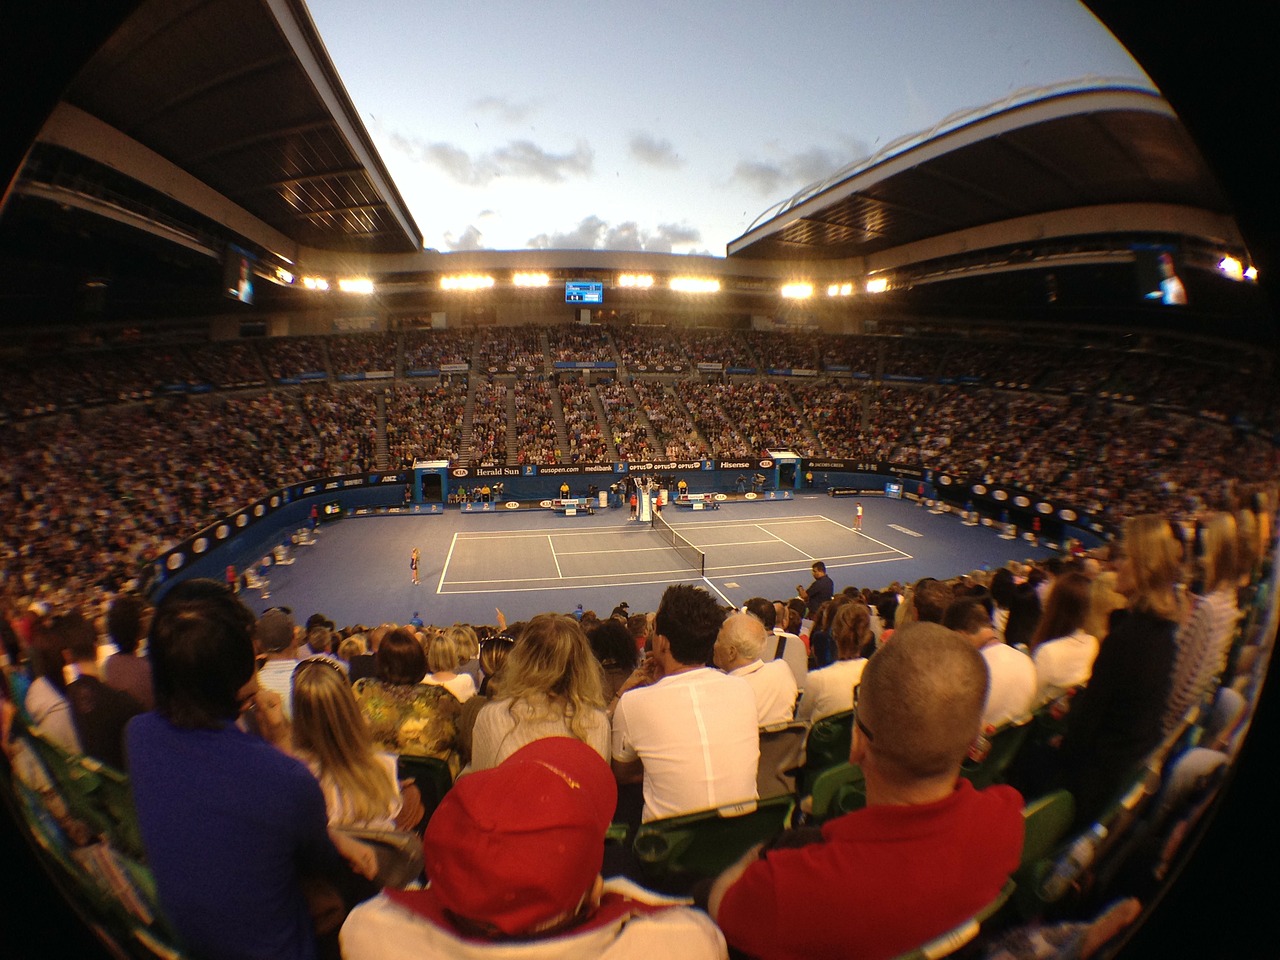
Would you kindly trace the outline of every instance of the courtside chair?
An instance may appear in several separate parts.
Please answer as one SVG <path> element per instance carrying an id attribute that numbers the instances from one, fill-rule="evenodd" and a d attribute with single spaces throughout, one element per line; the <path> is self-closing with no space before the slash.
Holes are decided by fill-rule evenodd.
<path id="1" fill-rule="evenodd" d="M 794 796 L 781 796 L 767 799 L 748 801 L 684 815 L 650 821 L 639 826 L 632 844 L 632 850 L 640 865 L 644 881 L 661 892 L 686 894 L 699 879 L 716 877 L 754 845 L 769 840 L 785 828 L 794 805 Z"/>
<path id="2" fill-rule="evenodd" d="M 796 791 L 801 798 L 811 794 L 816 777 L 823 771 L 848 762 L 851 747 L 853 720 L 853 710 L 847 710 L 821 719 L 813 723 L 805 742 L 804 759 L 796 775 Z"/>

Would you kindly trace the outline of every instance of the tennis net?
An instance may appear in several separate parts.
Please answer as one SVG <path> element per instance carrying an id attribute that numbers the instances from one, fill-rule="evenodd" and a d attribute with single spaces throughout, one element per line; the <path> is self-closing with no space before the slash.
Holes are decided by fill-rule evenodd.
<path id="1" fill-rule="evenodd" d="M 654 509 L 651 514 L 651 528 L 660 533 L 665 541 L 672 546 L 685 562 L 701 576 L 705 575 L 705 554 L 684 537 L 675 531 L 673 527 L 664 520 L 658 510 Z"/>

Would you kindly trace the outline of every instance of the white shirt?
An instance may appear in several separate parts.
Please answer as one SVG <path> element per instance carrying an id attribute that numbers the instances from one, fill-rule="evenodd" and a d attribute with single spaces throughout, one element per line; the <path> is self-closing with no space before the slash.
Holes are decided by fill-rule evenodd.
<path id="1" fill-rule="evenodd" d="M 757 798 L 756 782 L 759 759 L 759 742 L 754 693 L 746 681 L 710 668 L 699 668 L 663 678 L 651 685 L 630 690 L 619 700 L 612 720 L 612 759 L 626 763 L 640 759 L 644 765 L 642 822 L 699 811 Z"/>
<path id="2" fill-rule="evenodd" d="M 653 913 L 621 918 L 604 925 L 544 939 L 490 942 L 466 939 L 380 894 L 354 907 L 339 933 L 343 960 L 539 960 L 654 960 L 673 956 L 689 960 L 725 960 L 727 951 L 723 934 L 706 913 L 683 905 Z M 616 883 L 610 879 L 606 884 L 607 891 Z"/>
<path id="3" fill-rule="evenodd" d="M 1037 686 L 1037 676 L 1034 663 L 1028 655 L 1004 643 L 991 643 L 979 650 L 987 663 L 990 680 L 987 699 L 982 720 L 984 729 L 989 726 L 997 728 L 1012 720 L 1021 720 L 1031 713 Z"/>
<path id="4" fill-rule="evenodd" d="M 292 720 L 292 675 L 300 661 L 293 658 L 269 658 L 257 672 L 257 682 L 262 689 L 277 692 L 280 696 L 285 717 Z"/>
<path id="5" fill-rule="evenodd" d="M 743 678 L 752 688 L 756 704 L 758 727 L 787 722 L 793 719 L 798 689 L 795 677 L 785 661 L 773 660 L 766 663 L 760 660 L 756 660 L 730 671 L 728 675 Z"/>
<path id="6" fill-rule="evenodd" d="M 828 666 L 808 673 L 803 695 L 797 709 L 797 719 L 812 723 L 825 717 L 853 708 L 853 687 L 858 684 L 867 661 L 864 657 L 838 661 Z"/>
<path id="7" fill-rule="evenodd" d="M 804 643 L 797 635 L 785 632 L 779 628 L 775 628 L 774 635 L 779 644 L 785 636 L 786 640 L 781 659 L 785 661 L 792 671 L 798 688 L 803 685 L 808 671 L 808 653 Z M 767 637 L 763 655 L 772 659 L 774 647 L 769 644 Z"/>
<path id="8" fill-rule="evenodd" d="M 42 676 L 36 678 L 27 690 L 24 706 L 32 718 L 35 730 L 70 754 L 81 754 L 82 750 L 74 722 L 70 704 L 48 679 Z"/>
<path id="9" fill-rule="evenodd" d="M 1037 677 L 1036 707 L 1058 697 L 1068 689 L 1087 682 L 1091 675 L 1092 666 L 1099 649 L 1098 639 L 1082 629 L 1078 629 L 1071 634 L 1043 642 L 1036 647 L 1033 656 Z"/>
<path id="10" fill-rule="evenodd" d="M 476 683 L 469 673 L 461 673 L 446 681 L 435 680 L 431 674 L 427 674 L 420 683 L 441 686 L 453 694 L 460 703 L 464 703 L 477 693 Z"/>
<path id="11" fill-rule="evenodd" d="M 499 764 L 522 747 L 539 739 L 550 737 L 575 737 L 567 718 L 558 711 L 549 716 L 535 715 L 529 704 L 524 702 L 517 703 L 513 717 L 510 698 L 487 703 L 477 714 L 473 729 L 471 761 L 466 772 L 488 769 Z M 585 720 L 586 733 L 585 742 L 595 749 L 607 763 L 611 755 L 609 716 L 601 709 L 589 710 Z"/>

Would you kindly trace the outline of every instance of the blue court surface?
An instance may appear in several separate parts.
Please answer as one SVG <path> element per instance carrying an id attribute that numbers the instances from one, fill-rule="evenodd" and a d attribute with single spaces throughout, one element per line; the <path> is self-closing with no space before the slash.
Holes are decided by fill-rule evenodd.
<path id="1" fill-rule="evenodd" d="M 579 604 L 603 617 L 624 600 L 633 613 L 655 610 L 665 587 L 674 582 L 696 582 L 735 607 L 754 596 L 785 600 L 811 581 L 810 564 L 822 559 L 838 590 L 850 585 L 876 589 L 930 575 L 942 579 L 986 566 L 1049 556 L 1051 551 L 1020 540 L 1002 539 L 993 528 L 964 525 L 955 515 L 935 515 L 908 500 L 865 499 L 863 530 L 853 532 L 854 501 L 804 493 L 789 502 L 730 502 L 718 511 L 693 511 L 667 506 L 662 515 L 680 535 L 706 554 L 705 577 L 698 575 L 685 556 L 646 523 L 629 522 L 625 508 L 570 516 L 539 509 L 468 515 L 452 509 L 436 516 L 348 518 L 321 528 L 315 544 L 296 548 L 296 563 L 270 569 L 268 597 L 249 590 L 241 595 L 257 612 L 276 605 L 289 606 L 300 621 L 319 611 L 341 625 L 405 622 L 417 611 L 428 624 L 495 623 L 497 608 L 512 622 L 546 611 L 570 612 Z M 412 584 L 409 557 L 414 547 L 420 549 L 420 585 Z"/>

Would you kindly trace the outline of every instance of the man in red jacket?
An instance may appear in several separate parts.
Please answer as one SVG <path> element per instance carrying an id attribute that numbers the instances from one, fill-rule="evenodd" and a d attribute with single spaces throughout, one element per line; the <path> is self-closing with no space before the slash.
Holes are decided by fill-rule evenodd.
<path id="1" fill-rule="evenodd" d="M 979 792 L 959 776 L 960 765 L 978 731 L 988 680 L 984 659 L 961 636 L 934 623 L 906 625 L 869 660 L 855 694 L 855 721 L 850 760 L 861 767 L 866 781 L 867 807 L 827 822 L 814 842 L 801 846 L 779 844 L 764 852 L 754 850 L 720 876 L 711 889 L 708 907 L 732 946 L 757 958 L 889 958 L 917 947 L 957 925 L 995 899 L 1018 864 L 1023 840 L 1022 797 L 1012 788 L 998 785 Z"/>

